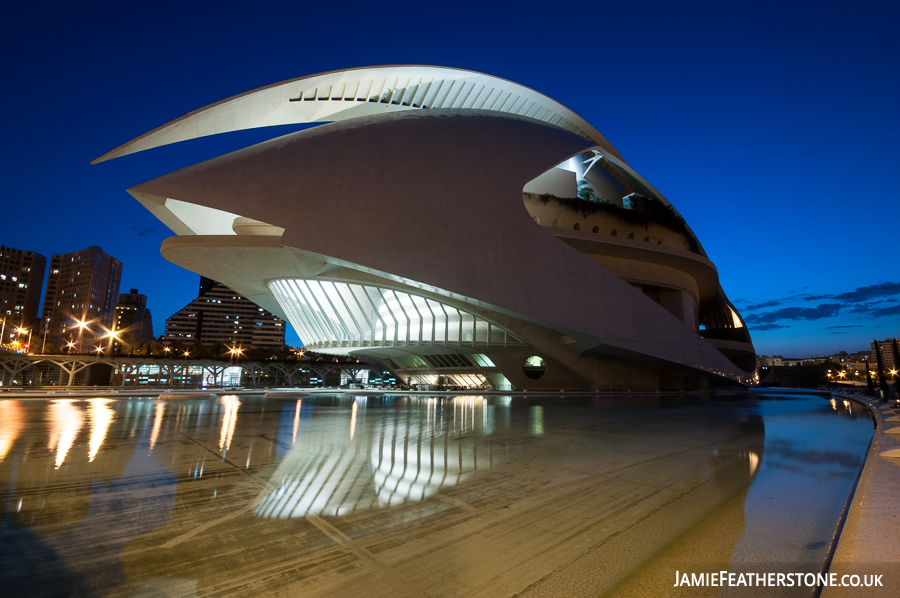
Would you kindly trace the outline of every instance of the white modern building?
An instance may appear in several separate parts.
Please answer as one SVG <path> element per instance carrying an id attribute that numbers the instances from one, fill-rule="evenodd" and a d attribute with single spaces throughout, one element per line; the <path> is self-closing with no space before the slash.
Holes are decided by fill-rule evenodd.
<path id="1" fill-rule="evenodd" d="M 424 66 L 387 66 L 344 70 L 303 77 L 247 92 L 202 108 L 127 143 L 97 160 L 101 161 L 187 139 L 250 128 L 297 123 L 326 123 L 209 160 L 133 187 L 129 192 L 177 235 L 164 240 L 161 253 L 172 262 L 224 284 L 292 324 L 307 347 L 319 352 L 370 357 L 413 384 L 444 383 L 505 389 L 684 390 L 706 388 L 710 382 L 749 385 L 755 374 L 755 352 L 744 322 L 719 285 L 718 274 L 698 240 L 667 200 L 635 171 L 595 128 L 563 105 L 535 91 L 501 78 L 458 69 Z"/>

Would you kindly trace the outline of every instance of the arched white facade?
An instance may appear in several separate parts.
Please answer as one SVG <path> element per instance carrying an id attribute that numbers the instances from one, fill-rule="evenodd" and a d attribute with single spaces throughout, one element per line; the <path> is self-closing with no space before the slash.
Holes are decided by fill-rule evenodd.
<path id="1" fill-rule="evenodd" d="M 521 342 L 503 329 L 467 311 L 424 297 L 387 288 L 322 280 L 280 279 L 269 282 L 269 287 L 281 307 L 295 326 L 308 349 L 333 353 L 337 350 L 349 352 L 368 347 L 400 347 L 423 346 L 437 347 L 507 345 Z"/>
<path id="2" fill-rule="evenodd" d="M 614 147 L 590 124 L 571 110 L 539 92 L 505 79 L 464 69 L 420 65 L 390 65 L 340 70 L 297 78 L 243 93 L 202 108 L 149 132 L 98 158 L 94 163 L 189 139 L 246 129 L 289 124 L 334 122 L 391 112 L 413 110 L 477 109 L 521 116 L 550 124 L 589 140 L 621 159 Z"/>
<path id="3" fill-rule="evenodd" d="M 755 355 L 746 327 L 719 285 L 718 274 L 691 230 L 656 190 L 629 167 L 603 138 L 568 109 L 538 93 L 495 77 L 440 67 L 376 67 L 312 76 L 246 93 L 190 114 L 114 150 L 103 159 L 206 134 L 286 122 L 335 121 L 249 147 L 141 184 L 128 191 L 178 235 L 163 242 L 162 253 L 168 260 L 223 283 L 290 321 L 310 349 L 376 360 L 406 380 L 471 379 L 519 388 L 637 390 L 703 388 L 709 378 L 746 385 L 754 379 Z M 606 202 L 571 207 L 582 200 L 551 196 L 550 191 L 574 186 L 580 175 L 591 181 Z M 526 359 L 537 356 L 548 365 L 541 377 L 522 368 Z M 535 105 L 509 100 L 517 93 Z"/>

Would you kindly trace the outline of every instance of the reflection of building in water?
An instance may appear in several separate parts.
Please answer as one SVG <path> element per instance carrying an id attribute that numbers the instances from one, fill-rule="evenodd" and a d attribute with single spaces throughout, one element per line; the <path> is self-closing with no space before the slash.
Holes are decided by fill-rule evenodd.
<path id="1" fill-rule="evenodd" d="M 49 417 L 51 429 L 48 448 L 56 452 L 55 467 L 59 469 L 80 430 L 84 418 L 82 409 L 77 408 L 68 400 L 59 400 L 52 403 L 49 408 Z"/>
<path id="2" fill-rule="evenodd" d="M 0 462 L 2 462 L 24 428 L 26 421 L 25 410 L 21 401 L 15 400 L 2 400 L 0 403 L 0 434 Z"/>
<path id="3" fill-rule="evenodd" d="M 93 492 L 122 476 L 140 440 L 141 431 L 151 412 L 149 401 L 112 401 L 108 399 L 95 398 L 86 400 L 63 399 L 51 401 L 0 401 L 0 487 L 10 488 L 11 522 L 15 525 L 28 525 L 48 536 L 53 536 L 87 516 Z M 111 441 L 115 442 L 115 450 L 102 450 Z M 4 448 L 3 439 L 9 439 L 10 445 Z"/>
<path id="4" fill-rule="evenodd" d="M 47 536 L 55 536 L 87 516 L 97 492 L 129 492 L 144 479 L 129 478 L 125 471 L 129 464 L 140 469 L 162 466 L 173 467 L 172 473 L 179 476 L 178 493 L 192 493 L 198 484 L 214 478 L 220 494 L 244 478 L 205 447 L 215 450 L 220 442 L 228 452 L 228 459 L 242 467 L 253 468 L 272 463 L 276 457 L 280 412 L 276 409 L 265 410 L 256 417 L 241 423 L 238 415 L 241 402 L 234 396 L 215 401 L 180 401 L 174 402 L 96 398 L 84 400 L 22 401 L 0 400 L 0 487 L 10 488 L 11 522 L 16 525 L 27 525 Z M 183 443 L 179 430 L 183 430 L 200 443 Z M 242 426 L 253 426 L 253 434 L 241 434 Z M 236 474 L 232 478 L 222 477 L 225 471 Z"/>
<path id="5" fill-rule="evenodd" d="M 294 446 L 281 462 L 270 481 L 281 486 L 267 494 L 253 512 L 265 518 L 289 518 L 309 515 L 339 515 L 360 510 L 388 507 L 424 500 L 446 487 L 457 484 L 474 473 L 479 467 L 477 450 L 455 437 L 465 434 L 488 435 L 492 430 L 492 419 L 487 401 L 481 397 L 459 397 L 452 399 L 452 418 L 445 419 L 444 399 L 421 400 L 418 409 L 409 406 L 405 419 L 383 418 L 369 426 L 359 424 L 365 419 L 366 398 L 356 398 L 348 414 L 350 420 L 335 417 L 316 419 L 314 427 L 310 422 L 301 422 Z M 350 428 L 350 442 L 344 430 L 348 423 Z M 488 469 L 490 464 L 481 464 L 482 469 Z"/>
<path id="6" fill-rule="evenodd" d="M 155 446 L 159 436 L 166 405 L 164 402 L 160 402 L 155 405 L 155 416 L 150 438 L 150 449 L 151 453 Z"/>
<path id="7" fill-rule="evenodd" d="M 100 447 L 104 441 L 114 416 L 113 410 L 107 405 L 114 400 L 101 398 L 88 399 L 89 406 L 89 416 L 91 424 L 89 462 L 93 462 Z"/>
<path id="8" fill-rule="evenodd" d="M 230 449 L 233 436 L 237 420 L 237 411 L 241 404 L 240 400 L 234 394 L 220 397 L 219 402 L 223 405 L 225 410 L 223 416 L 219 445 L 219 450 L 226 450 Z"/>

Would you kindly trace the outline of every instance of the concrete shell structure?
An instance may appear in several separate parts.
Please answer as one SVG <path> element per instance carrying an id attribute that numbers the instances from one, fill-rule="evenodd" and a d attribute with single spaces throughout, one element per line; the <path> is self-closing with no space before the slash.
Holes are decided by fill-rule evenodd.
<path id="1" fill-rule="evenodd" d="M 223 283 L 293 324 L 307 347 L 325 353 L 356 355 L 373 359 L 410 382 L 523 389 L 672 390 L 703 388 L 711 381 L 750 384 L 755 371 L 755 355 L 746 326 L 721 289 L 716 269 L 689 228 L 657 190 L 638 175 L 594 128 L 563 105 L 520 85 L 483 74 L 437 67 L 399 66 L 347 70 L 305 77 L 242 94 L 187 115 L 114 150 L 99 161 L 198 136 L 277 124 L 333 121 L 185 168 L 132 188 L 128 191 L 178 235 L 164 241 L 161 254 L 172 262 Z M 598 202 L 577 199 L 586 193 Z"/>

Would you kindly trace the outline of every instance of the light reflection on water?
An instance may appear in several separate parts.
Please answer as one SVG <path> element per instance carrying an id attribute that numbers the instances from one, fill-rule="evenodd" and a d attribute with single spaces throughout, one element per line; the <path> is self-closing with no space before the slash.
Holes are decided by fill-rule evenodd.
<path id="1" fill-rule="evenodd" d="M 0 400 L 0 463 L 4 460 L 7 454 L 23 429 L 25 425 L 25 410 L 20 400 L 8 400 L 4 401 Z"/>
<path id="2" fill-rule="evenodd" d="M 681 399 L 485 397 L 318 396 L 285 401 L 229 395 L 217 399 L 172 401 L 109 399 L 0 402 L 0 507 L 6 506 L 0 536 L 18 528 L 43 539 L 56 537 L 62 530 L 78 530 L 80 547 L 103 542 L 118 548 L 103 554 L 118 566 L 126 547 L 170 540 L 195 524 L 191 518 L 212 508 L 204 522 L 231 512 L 248 529 L 266 520 L 282 526 L 309 516 L 334 518 L 396 511 L 404 525 L 458 507 L 460 501 L 447 495 L 462 490 L 486 500 L 526 492 L 530 477 L 568 472 L 673 489 L 707 484 L 707 505 L 696 516 L 705 521 L 738 499 L 741 516 L 731 515 L 730 527 L 718 529 L 719 550 L 735 563 L 757 560 L 764 554 L 791 563 L 820 558 L 823 548 L 809 549 L 832 533 L 871 434 L 871 419 L 857 404 L 791 395 L 757 400 L 686 398 Z M 55 545 L 72 569 L 80 571 L 79 556 Z M 105 526 L 121 527 L 113 544 L 95 531 Z M 15 555 L 0 552 L 0 570 L 15 562 Z M 142 525 L 128 524 L 122 513 L 139 512 Z M 95 510 L 115 499 L 122 510 Z M 211 526 L 200 537 L 216 537 L 217 527 Z M 602 514 L 606 506 L 599 501 L 590 511 Z"/>
<path id="3" fill-rule="evenodd" d="M 490 434 L 487 401 L 480 396 L 413 400 L 407 415 L 415 413 L 419 417 L 386 417 L 364 425 L 366 397 L 356 397 L 351 403 L 349 445 L 338 430 L 347 424 L 340 417 L 325 419 L 300 427 L 299 438 L 296 411 L 291 450 L 279 463 L 269 482 L 278 489 L 263 494 L 253 513 L 264 518 L 300 518 L 308 515 L 333 516 L 421 501 L 470 477 L 478 468 L 478 453 L 456 437 L 472 433 L 480 435 Z M 452 420 L 448 420 L 446 430 L 443 415 L 445 402 L 452 405 Z M 362 432 L 356 434 L 358 420 Z"/>
<path id="4" fill-rule="evenodd" d="M 52 451 L 56 451 L 55 466 L 56 470 L 62 465 L 81 428 L 84 418 L 82 409 L 75 406 L 71 400 L 56 400 L 51 403 L 48 409 L 48 418 L 51 424 L 48 447 Z"/>
<path id="5" fill-rule="evenodd" d="M 96 455 L 105 438 L 114 416 L 114 411 L 107 406 L 114 400 L 102 398 L 88 399 L 91 428 L 89 446 L 89 462 L 93 462 Z"/>

